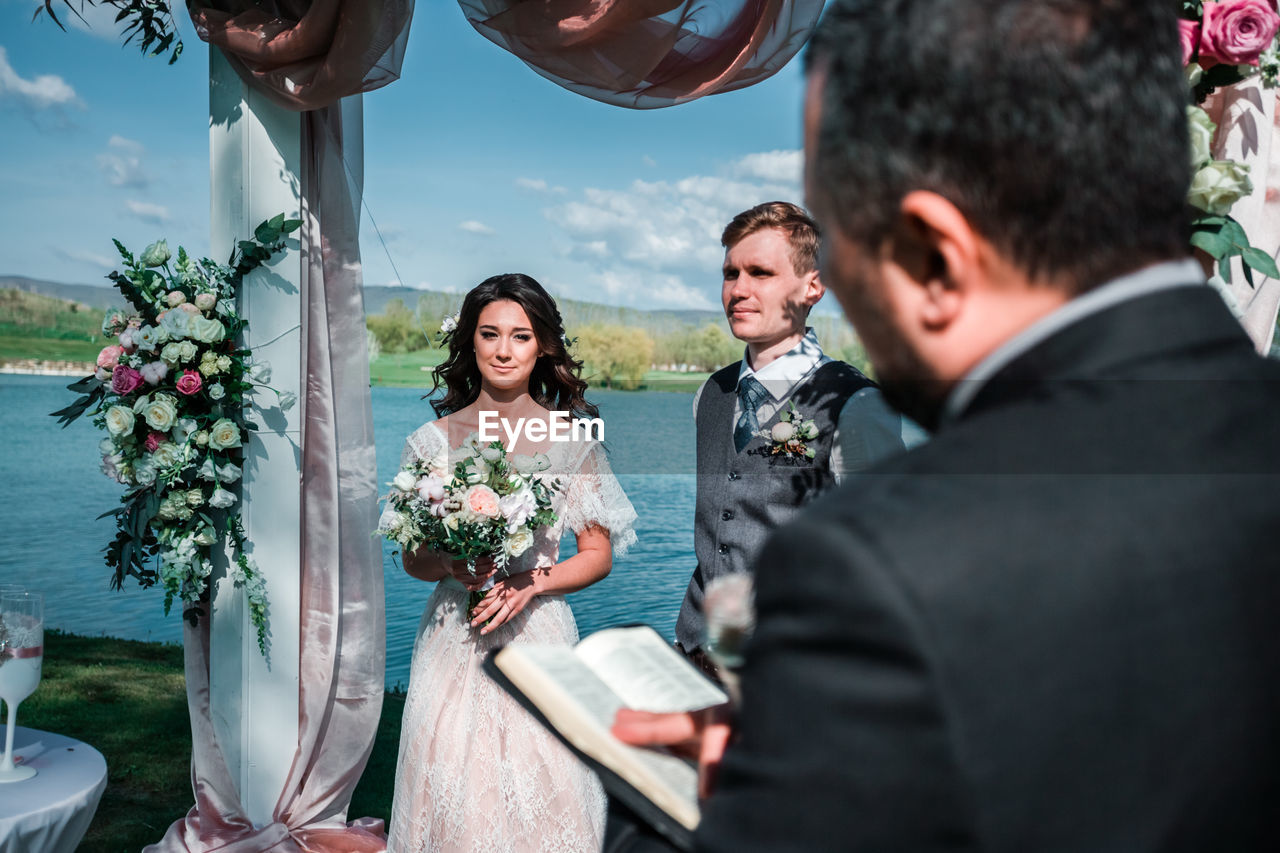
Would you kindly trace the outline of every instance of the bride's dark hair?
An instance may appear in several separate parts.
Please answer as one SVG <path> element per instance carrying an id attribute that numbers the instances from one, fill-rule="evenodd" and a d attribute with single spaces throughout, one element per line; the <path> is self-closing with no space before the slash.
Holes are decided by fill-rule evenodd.
<path id="1" fill-rule="evenodd" d="M 509 273 L 489 277 L 466 294 L 455 328 L 448 336 L 449 355 L 433 372 L 433 393 L 443 386 L 447 393 L 431 404 L 439 418 L 466 407 L 478 398 L 481 386 L 481 376 L 476 359 L 474 339 L 480 313 L 484 307 L 495 301 L 508 300 L 520 306 L 529 318 L 541 352 L 529 377 L 529 393 L 537 403 L 551 410 L 569 411 L 576 417 L 597 417 L 598 409 L 584 398 L 588 384 L 580 378 L 582 362 L 571 357 L 566 349 L 562 319 L 554 301 L 538 282 L 531 277 L 520 273 Z"/>

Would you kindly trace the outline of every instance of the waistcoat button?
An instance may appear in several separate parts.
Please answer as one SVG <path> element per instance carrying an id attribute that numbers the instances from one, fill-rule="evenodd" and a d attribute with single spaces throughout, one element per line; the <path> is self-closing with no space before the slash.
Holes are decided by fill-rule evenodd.
<path id="1" fill-rule="evenodd" d="M 722 512 L 722 520 L 731 520 L 734 515 L 733 511 L 727 509 Z"/>
<path id="2" fill-rule="evenodd" d="M 718 549 L 719 553 L 723 555 L 729 553 L 729 547 L 725 544 L 721 544 Z"/>

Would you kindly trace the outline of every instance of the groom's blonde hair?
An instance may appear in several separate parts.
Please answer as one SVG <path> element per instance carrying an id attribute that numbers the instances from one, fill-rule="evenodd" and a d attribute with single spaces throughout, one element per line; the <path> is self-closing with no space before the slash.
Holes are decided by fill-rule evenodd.
<path id="1" fill-rule="evenodd" d="M 817 269 L 819 234 L 817 225 L 804 209 L 795 204 L 782 201 L 773 201 L 760 204 L 738 214 L 724 229 L 721 240 L 723 248 L 729 249 L 750 235 L 768 228 L 776 228 L 784 232 L 788 238 L 793 269 L 798 276 Z"/>

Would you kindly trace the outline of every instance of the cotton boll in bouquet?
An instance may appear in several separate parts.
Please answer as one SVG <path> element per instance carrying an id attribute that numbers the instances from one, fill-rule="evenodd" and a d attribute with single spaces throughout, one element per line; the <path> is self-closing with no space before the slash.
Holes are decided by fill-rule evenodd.
<path id="1" fill-rule="evenodd" d="M 558 479 L 546 480 L 538 475 L 551 464 L 545 455 L 508 455 L 500 441 L 482 444 L 477 433 L 468 435 L 453 460 L 442 454 L 428 460 L 416 459 L 396 474 L 387 497 L 388 511 L 384 514 L 377 532 L 409 551 L 424 547 L 465 560 L 474 575 L 476 560 L 491 556 L 501 574 L 533 545 L 535 531 L 558 520 L 551 507 L 552 495 L 561 488 Z M 468 603 L 468 614 L 492 585 L 491 578 L 481 591 L 472 591 Z"/>

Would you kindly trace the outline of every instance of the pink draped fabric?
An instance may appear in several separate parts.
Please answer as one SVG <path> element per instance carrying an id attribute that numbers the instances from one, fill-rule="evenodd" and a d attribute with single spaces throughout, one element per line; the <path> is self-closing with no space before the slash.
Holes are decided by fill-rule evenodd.
<path id="1" fill-rule="evenodd" d="M 188 9 L 200 39 L 221 48 L 241 76 L 277 103 L 291 110 L 309 110 L 327 106 L 348 95 L 374 90 L 398 79 L 413 10 L 413 0 L 188 0 Z"/>
<path id="2" fill-rule="evenodd" d="M 246 816 L 209 715 L 209 620 L 185 628 L 186 678 L 193 739 L 192 776 L 195 806 L 147 851 L 225 851 L 229 853 L 375 853 L 386 849 L 382 821 L 364 818 L 348 823 L 346 809 L 371 751 L 382 706 L 385 645 L 381 552 L 371 534 L 377 518 L 377 489 L 358 242 L 362 152 L 361 122 L 344 123 L 340 98 L 378 87 L 397 78 L 412 9 L 412 0 L 283 0 L 259 4 L 248 0 L 224 0 L 213 7 L 188 4 L 201 35 L 221 47 L 244 79 L 282 105 L 301 112 L 302 300 L 302 531 L 298 741 L 294 759 L 268 825 L 255 828 Z"/>
<path id="3" fill-rule="evenodd" d="M 522 59 L 541 75 L 570 90 L 605 103 L 637 109 L 659 108 L 752 85 L 776 73 L 800 50 L 816 24 L 823 6 L 822 0 L 723 0 L 714 3 L 696 0 L 459 0 L 459 4 L 477 32 Z"/>
<path id="4" fill-rule="evenodd" d="M 1219 91 L 1204 105 L 1219 127 L 1212 147 L 1215 159 L 1234 159 L 1248 164 L 1254 189 L 1251 195 L 1237 202 L 1230 213 L 1244 226 L 1252 244 L 1276 258 L 1280 256 L 1280 103 L 1280 94 L 1262 87 L 1256 77 Z M 1240 320 L 1261 354 L 1269 352 L 1274 339 L 1277 315 L 1280 311 L 1280 281 L 1254 273 L 1254 287 L 1245 282 L 1239 260 L 1235 259 L 1232 265 L 1231 291 L 1242 314 Z"/>

